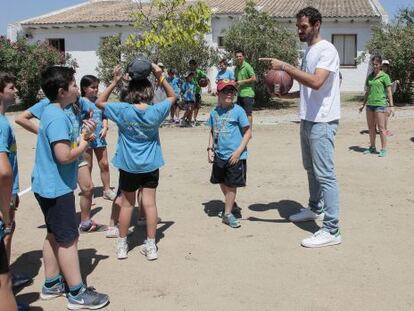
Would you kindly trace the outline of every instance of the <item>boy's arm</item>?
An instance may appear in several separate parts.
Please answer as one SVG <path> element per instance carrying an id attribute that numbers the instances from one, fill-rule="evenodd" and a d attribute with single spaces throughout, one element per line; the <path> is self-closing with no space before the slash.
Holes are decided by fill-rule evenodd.
<path id="1" fill-rule="evenodd" d="M 213 130 L 212 128 L 209 132 L 209 140 L 207 149 L 208 155 L 208 161 L 209 163 L 213 163 L 214 159 L 214 154 L 213 141 Z"/>
<path id="2" fill-rule="evenodd" d="M 25 111 L 21 113 L 16 117 L 15 122 L 19 125 L 21 126 L 28 131 L 34 133 L 34 134 L 38 134 L 38 125 L 32 121 L 30 120 L 34 117 L 33 115 L 29 110 L 25 110 Z"/>
<path id="3" fill-rule="evenodd" d="M 107 118 L 103 118 L 102 123 L 103 127 L 100 133 L 100 138 L 105 138 L 108 130 L 109 129 L 108 124 L 108 120 Z"/>
<path id="4" fill-rule="evenodd" d="M 53 143 L 53 148 L 54 154 L 57 160 L 61 164 L 68 164 L 74 161 L 87 149 L 89 142 L 88 142 L 94 133 L 96 126 L 95 122 L 90 120 L 84 120 L 83 122 L 86 128 L 87 128 L 87 132 L 83 132 L 80 136 L 80 142 L 78 147 L 71 149 L 71 145 L 70 141 L 66 140 L 61 140 Z"/>
<path id="5" fill-rule="evenodd" d="M 6 227 L 11 227 L 9 212 L 11 199 L 12 195 L 13 177 L 12 167 L 11 166 L 6 152 L 0 152 L 0 210 L 2 214 L 3 221 Z"/>
<path id="6" fill-rule="evenodd" d="M 98 98 L 96 102 L 96 106 L 100 109 L 103 110 L 109 97 L 115 88 L 121 80 L 123 76 L 122 73 L 122 69 L 120 65 L 118 65 L 114 68 L 113 73 L 113 80 L 101 94 Z"/>
<path id="7" fill-rule="evenodd" d="M 251 138 L 252 134 L 250 126 L 247 126 L 243 128 L 243 138 L 239 146 L 232 154 L 229 160 L 229 163 L 232 165 L 236 164 L 239 160 L 241 154 L 246 148 L 248 143 Z"/>

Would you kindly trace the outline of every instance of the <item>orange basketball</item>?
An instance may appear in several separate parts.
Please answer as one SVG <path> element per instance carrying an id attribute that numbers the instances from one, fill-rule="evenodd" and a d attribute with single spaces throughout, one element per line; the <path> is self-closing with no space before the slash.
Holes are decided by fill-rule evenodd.
<path id="1" fill-rule="evenodd" d="M 265 83 L 268 91 L 270 95 L 276 94 L 280 94 L 282 95 L 287 94 L 292 87 L 293 85 L 293 80 L 289 74 L 284 71 L 280 70 L 273 70 L 273 69 L 268 71 L 265 75 Z"/>

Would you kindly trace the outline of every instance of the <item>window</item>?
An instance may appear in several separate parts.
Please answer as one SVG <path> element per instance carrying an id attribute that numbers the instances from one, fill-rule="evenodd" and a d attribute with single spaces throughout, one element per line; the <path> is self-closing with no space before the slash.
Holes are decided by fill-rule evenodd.
<path id="1" fill-rule="evenodd" d="M 224 47 L 224 38 L 223 36 L 219 36 L 217 39 L 218 48 L 219 47 Z"/>
<path id="2" fill-rule="evenodd" d="M 333 34 L 332 37 L 332 43 L 336 48 L 338 52 L 340 59 L 340 66 L 356 66 L 357 48 L 357 35 L 351 34 L 352 35 L 337 34 Z"/>
<path id="3" fill-rule="evenodd" d="M 65 51 L 65 40 L 63 39 L 48 39 L 48 41 L 49 45 L 53 47 L 59 51 L 64 53 Z"/>

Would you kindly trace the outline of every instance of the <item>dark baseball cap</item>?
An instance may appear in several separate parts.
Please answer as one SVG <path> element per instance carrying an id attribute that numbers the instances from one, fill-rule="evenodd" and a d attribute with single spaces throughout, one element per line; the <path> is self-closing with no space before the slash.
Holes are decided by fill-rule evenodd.
<path id="1" fill-rule="evenodd" d="M 150 74 L 152 70 L 152 65 L 150 61 L 146 59 L 143 55 L 138 55 L 135 59 L 130 62 L 127 67 L 127 72 L 133 81 L 134 80 L 142 80 L 147 78 Z"/>
<path id="2" fill-rule="evenodd" d="M 220 80 L 217 85 L 217 92 L 221 92 L 223 89 L 227 88 L 231 88 L 237 90 L 236 86 L 236 82 L 233 80 Z"/>

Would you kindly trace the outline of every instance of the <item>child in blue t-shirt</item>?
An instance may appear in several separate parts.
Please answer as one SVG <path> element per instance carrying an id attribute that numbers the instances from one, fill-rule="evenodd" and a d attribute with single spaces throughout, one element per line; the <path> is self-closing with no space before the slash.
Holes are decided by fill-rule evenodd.
<path id="1" fill-rule="evenodd" d="M 170 115 L 171 119 L 170 120 L 176 124 L 179 124 L 180 121 L 179 116 L 180 109 L 179 105 L 181 89 L 181 81 L 175 74 L 175 70 L 169 68 L 168 73 L 168 77 L 166 78 L 168 82 L 172 87 L 174 91 L 177 98 L 176 102 L 172 105 Z"/>
<path id="2" fill-rule="evenodd" d="M 209 162 L 213 164 L 210 182 L 214 184 L 219 184 L 225 198 L 225 204 L 224 213 L 222 216 L 223 222 L 233 228 L 240 228 L 240 223 L 232 211 L 234 208 L 238 208 L 235 201 L 238 186 L 243 188 L 246 184 L 246 173 L 247 145 L 251 137 L 251 130 L 247 116 L 243 108 L 233 103 L 234 98 L 237 91 L 235 82 L 222 80 L 217 84 L 218 98 L 218 106 L 211 111 L 208 123 L 211 129 L 209 137 L 209 144 L 207 149 Z"/>
<path id="3" fill-rule="evenodd" d="M 224 80 L 233 81 L 235 80 L 234 72 L 228 69 L 228 63 L 226 59 L 222 59 L 219 63 L 218 67 L 219 69 L 219 70 L 216 76 L 216 84 L 220 81 Z"/>
<path id="4" fill-rule="evenodd" d="M 83 155 L 81 155 L 78 160 L 78 182 L 80 189 L 80 198 L 81 220 L 79 227 L 81 233 L 100 231 L 106 227 L 91 219 L 91 210 L 93 195 L 93 184 L 90 170 L 88 164 L 85 160 Z M 90 117 L 90 113 L 97 107 L 86 98 L 81 97 L 77 99 L 74 104 L 67 105 L 64 109 L 65 114 L 66 114 L 71 122 L 76 137 L 79 137 L 82 124 L 82 120 Z M 46 107 L 50 104 L 50 100 L 45 98 L 20 114 L 16 119 L 16 123 L 20 125 L 27 130 L 35 134 L 38 134 L 38 125 L 30 120 L 34 117 L 39 120 Z"/>
<path id="5" fill-rule="evenodd" d="M 162 75 L 162 71 L 158 66 L 138 57 L 128 68 L 128 72 L 131 77 L 125 96 L 125 102 L 108 103 L 107 100 L 122 78 L 122 71 L 120 65 L 115 68 L 112 82 L 99 97 L 96 103 L 97 107 L 101 109 L 109 119 L 116 123 L 118 127 L 118 138 L 117 149 L 112 161 L 113 165 L 119 169 L 119 183 L 120 197 L 115 200 L 120 204 L 119 223 L 119 237 L 117 243 L 117 253 L 118 259 L 125 259 L 128 255 L 127 235 L 138 190 L 142 191 L 142 204 L 145 211 L 147 230 L 147 238 L 140 252 L 145 255 L 148 260 L 154 260 L 158 258 L 157 247 L 155 243 L 157 222 L 156 191 L 159 179 L 159 168 L 164 165 L 159 136 L 159 128 L 161 124 L 169 114 L 171 106 L 175 101 L 176 97 L 173 89 Z M 167 97 L 164 101 L 152 105 L 154 89 L 147 77 L 151 70 L 159 83 L 165 90 Z"/>
<path id="6" fill-rule="evenodd" d="M 96 101 L 99 88 L 100 79 L 92 75 L 87 75 L 81 78 L 80 85 L 82 98 L 88 100 L 93 108 L 93 112 L 92 117 L 96 124 L 95 139 L 90 142 L 89 147 L 84 155 L 85 160 L 88 164 L 91 173 L 93 166 L 93 152 L 95 155 L 100 169 L 100 173 L 103 186 L 103 198 L 112 201 L 115 199 L 116 195 L 110 187 L 110 177 L 108 160 L 106 136 L 108 129 L 108 121 L 106 117 L 99 108 L 97 108 L 94 102 Z"/>
<path id="7" fill-rule="evenodd" d="M 14 212 L 11 206 L 11 202 L 16 201 L 15 206 L 19 205 L 17 193 L 19 189 L 16 144 L 14 133 L 12 128 L 8 120 L 4 115 L 8 107 L 15 102 L 16 94 L 15 81 L 15 77 L 4 72 L 0 72 L 0 179 L 1 183 L 0 192 L 0 296 L 2 297 L 1 304 L 4 310 L 17 310 L 17 305 L 12 291 L 11 282 L 11 277 L 9 272 L 11 236 L 14 230 Z"/>
<path id="8" fill-rule="evenodd" d="M 184 105 L 185 112 L 183 118 L 184 123 L 189 124 L 191 124 L 192 117 L 195 106 L 195 96 L 196 86 L 193 79 L 194 77 L 194 72 L 188 72 L 185 76 L 185 80 L 181 87 L 181 94 Z"/>
<path id="9" fill-rule="evenodd" d="M 45 281 L 40 294 L 41 299 L 49 299 L 67 294 L 68 302 L 67 307 L 72 310 L 84 308 L 97 309 L 105 306 L 109 300 L 107 295 L 98 293 L 92 287 L 86 287 L 81 278 L 77 246 L 79 234 L 75 206 L 75 198 L 73 192 L 76 187 L 78 168 L 78 159 L 87 148 L 95 130 L 95 123 L 89 119 L 83 121 L 84 128 L 79 136 L 77 124 L 73 122 L 64 110 L 70 104 L 75 102 L 80 94 L 74 78 L 75 71 L 71 68 L 58 66 L 54 66 L 46 69 L 41 75 L 41 87 L 46 96 L 51 101 L 46 106 L 41 114 L 38 130 L 35 161 L 32 176 L 32 189 L 44 215 L 47 230 L 47 234 L 43 248 L 43 256 L 45 268 Z M 69 293 L 65 289 L 65 281 L 69 288 Z"/>

